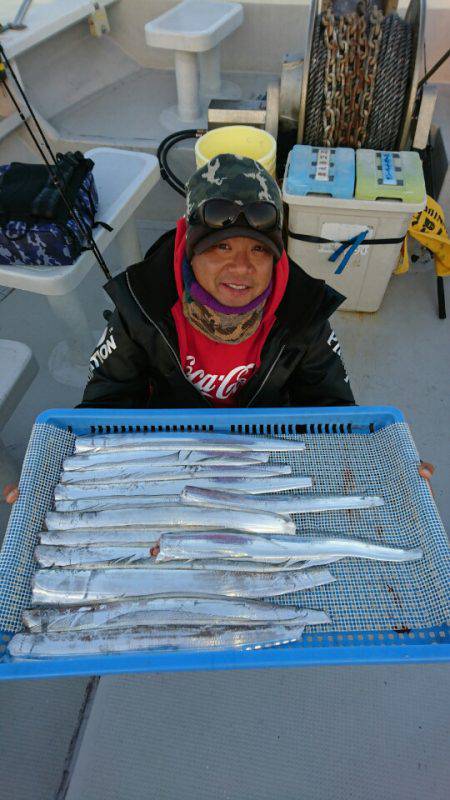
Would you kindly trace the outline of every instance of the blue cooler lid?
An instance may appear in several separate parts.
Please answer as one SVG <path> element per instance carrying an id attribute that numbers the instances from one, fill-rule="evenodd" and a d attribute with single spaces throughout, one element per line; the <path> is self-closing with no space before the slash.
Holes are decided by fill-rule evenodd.
<path id="1" fill-rule="evenodd" d="M 301 196 L 314 194 L 341 198 L 352 199 L 354 195 L 355 175 L 355 154 L 353 148 L 338 148 L 316 147 L 305 145 L 295 145 L 291 152 L 287 176 L 284 189 L 287 194 Z"/>

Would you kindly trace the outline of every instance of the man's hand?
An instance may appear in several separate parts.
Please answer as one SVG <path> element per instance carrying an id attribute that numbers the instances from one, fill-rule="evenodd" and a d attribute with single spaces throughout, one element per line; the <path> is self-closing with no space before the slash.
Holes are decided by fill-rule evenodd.
<path id="1" fill-rule="evenodd" d="M 14 484 L 7 484 L 4 488 L 2 493 L 6 503 L 11 504 L 15 503 L 19 496 L 19 491 L 18 487 Z"/>
<path id="2" fill-rule="evenodd" d="M 421 462 L 418 468 L 419 475 L 427 481 L 431 492 L 434 497 L 434 493 L 431 484 L 431 477 L 433 476 L 435 469 L 434 465 L 429 462 Z"/>

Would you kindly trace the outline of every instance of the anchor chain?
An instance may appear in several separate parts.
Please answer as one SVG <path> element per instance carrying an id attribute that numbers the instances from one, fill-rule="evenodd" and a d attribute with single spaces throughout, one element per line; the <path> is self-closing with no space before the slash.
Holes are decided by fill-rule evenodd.
<path id="1" fill-rule="evenodd" d="M 411 27 L 395 14 L 389 14 L 386 18 L 373 0 L 360 0 L 354 12 L 336 16 L 333 10 L 333 0 L 323 0 L 322 15 L 317 18 L 312 42 L 306 106 L 307 110 L 303 142 L 316 146 L 342 146 L 393 149 L 400 130 L 408 81 L 412 44 Z"/>

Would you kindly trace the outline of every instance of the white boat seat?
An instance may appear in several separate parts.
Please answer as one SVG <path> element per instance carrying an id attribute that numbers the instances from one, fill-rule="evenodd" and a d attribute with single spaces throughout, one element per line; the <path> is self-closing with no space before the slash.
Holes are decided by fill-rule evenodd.
<path id="1" fill-rule="evenodd" d="M 120 240 L 118 244 L 124 267 L 139 260 L 142 256 L 140 249 L 133 215 L 138 206 L 157 182 L 160 176 L 158 162 L 155 156 L 140 152 L 104 147 L 91 149 L 85 154 L 94 161 L 94 176 L 99 196 L 99 206 L 96 218 L 106 223 L 114 229 L 110 232 L 99 226 L 94 230 L 94 238 L 102 254 L 116 237 Z M 92 251 L 86 251 L 71 265 L 57 267 L 0 265 L 0 285 L 52 296 L 65 294 L 77 287 L 96 261 Z"/>
<path id="2" fill-rule="evenodd" d="M 15 58 L 35 46 L 40 44 L 52 36 L 89 17 L 95 10 L 93 0 L 46 0 L 46 2 L 33 2 L 27 12 L 24 21 L 26 27 L 22 30 L 10 30 L 2 34 L 2 44 L 9 59 Z M 1 22 L 5 24 L 14 18 L 19 7 L 17 0 L 2 0 L 1 7 Z M 118 0 L 101 0 L 101 5 L 107 7 Z"/>
<path id="3" fill-rule="evenodd" d="M 94 230 L 94 238 L 102 254 L 114 240 L 114 253 L 108 252 L 106 260 L 112 274 L 141 260 L 142 256 L 135 221 L 134 212 L 159 179 L 160 173 L 156 157 L 143 152 L 103 147 L 90 150 L 85 154 L 95 162 L 94 174 L 99 196 L 97 219 L 111 226 L 111 231 L 99 226 Z M 84 252 L 72 265 L 56 267 L 0 265 L 0 285 L 46 295 L 52 311 L 68 331 L 69 339 L 57 344 L 49 358 L 49 370 L 54 379 L 77 387 L 85 384 L 85 373 L 89 355 L 95 343 L 95 336 L 90 329 L 82 297 L 77 296 L 76 288 L 92 266 L 101 271 L 91 250 Z M 74 379 L 73 367 L 77 373 Z"/>
<path id="4" fill-rule="evenodd" d="M 53 36 L 58 35 L 73 25 L 89 18 L 96 11 L 94 0 L 46 0 L 42 2 L 34 0 L 24 16 L 24 30 L 7 30 L 1 34 L 1 42 L 7 56 L 13 63 L 16 74 L 20 77 L 20 71 L 15 59 L 35 47 L 43 43 Z M 22 124 L 21 118 L 7 98 L 3 100 L 3 114 L 0 108 L 0 140 L 7 136 L 14 130 Z M 20 4 L 18 0 L 0 0 L 0 23 L 5 25 L 15 18 Z M 117 2 L 117 0 L 101 0 L 101 5 L 105 7 Z"/>
<path id="5" fill-rule="evenodd" d="M 208 97 L 215 96 L 224 96 L 220 72 L 220 42 L 237 29 L 243 22 L 243 8 L 240 3 L 224 2 L 209 2 L 209 0 L 185 0 L 183 2 L 145 25 L 145 33 L 146 41 L 149 46 L 174 50 L 178 101 L 177 111 L 180 122 L 197 122 L 201 117 L 200 94 Z M 198 78 L 197 54 L 199 54 L 200 84 Z"/>

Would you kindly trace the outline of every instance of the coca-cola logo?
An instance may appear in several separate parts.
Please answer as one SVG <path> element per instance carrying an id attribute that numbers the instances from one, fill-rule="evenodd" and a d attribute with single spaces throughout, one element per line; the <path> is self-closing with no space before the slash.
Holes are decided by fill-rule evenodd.
<path id="1" fill-rule="evenodd" d="M 235 367 L 226 374 L 216 374 L 208 373 L 204 370 L 200 368 L 196 368 L 196 360 L 194 356 L 188 355 L 186 358 L 185 373 L 190 382 L 204 395 L 210 399 L 225 400 L 236 393 L 241 386 L 245 384 L 250 377 L 255 367 L 255 363 L 251 363 L 247 365 L 240 365 Z"/>

